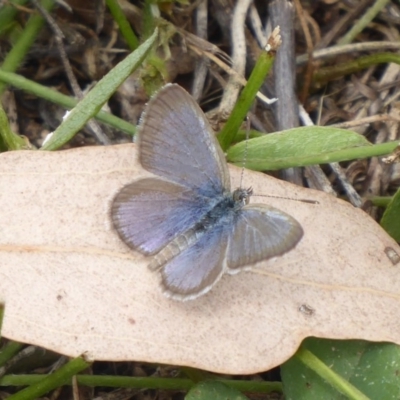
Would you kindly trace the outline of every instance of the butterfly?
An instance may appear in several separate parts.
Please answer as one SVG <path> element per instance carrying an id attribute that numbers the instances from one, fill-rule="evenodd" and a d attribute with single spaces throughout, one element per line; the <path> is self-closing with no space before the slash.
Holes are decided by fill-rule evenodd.
<path id="1" fill-rule="evenodd" d="M 276 208 L 262 204 L 248 204 L 253 190 L 239 188 L 231 193 L 229 172 L 224 155 L 204 114 L 193 98 L 179 85 L 167 84 L 150 100 L 140 121 L 138 131 L 138 148 L 139 160 L 143 168 L 156 176 L 138 180 L 126 185 L 116 194 L 111 207 L 111 218 L 118 235 L 127 246 L 151 258 L 149 268 L 160 273 L 163 293 L 174 299 L 183 300 L 194 299 L 208 292 L 225 273 L 233 274 L 249 267 L 257 262 L 279 256 L 293 249 L 303 236 L 303 229 L 299 222 L 291 216 Z"/>

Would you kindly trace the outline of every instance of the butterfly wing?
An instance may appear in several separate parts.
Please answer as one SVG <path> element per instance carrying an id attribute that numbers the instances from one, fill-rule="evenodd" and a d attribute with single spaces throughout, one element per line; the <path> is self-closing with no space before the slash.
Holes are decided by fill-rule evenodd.
<path id="1" fill-rule="evenodd" d="M 239 210 L 233 227 L 232 227 L 227 254 L 227 262 L 228 272 L 233 273 L 237 272 L 240 267 L 251 265 L 257 262 L 279 256 L 294 248 L 303 236 L 303 230 L 301 226 L 294 218 L 280 210 L 266 205 L 256 204 L 254 205 L 248 205 Z"/>
<path id="2" fill-rule="evenodd" d="M 230 188 L 230 178 L 224 156 L 204 114 L 193 98 L 183 89 L 179 85 L 170 84 L 163 87 L 149 102 L 138 129 L 139 158 L 143 168 L 159 176 L 186 187 L 206 197 L 213 197 L 222 193 Z"/>
<path id="3" fill-rule="evenodd" d="M 127 185 L 120 190 L 114 199 L 111 208 L 111 219 L 121 239 L 130 247 L 138 250 L 147 255 L 155 254 L 175 237 L 194 225 L 212 206 L 210 199 L 201 197 L 185 187 L 163 180 L 155 178 L 146 178 Z"/>
<path id="4" fill-rule="evenodd" d="M 187 300 L 196 298 L 208 292 L 212 287 L 220 278 L 226 269 L 226 253 L 231 226 L 225 225 L 219 225 L 208 231 L 193 245 L 184 249 L 175 257 L 160 268 L 161 278 L 161 285 L 165 294 L 175 299 L 182 300 Z"/>
<path id="5" fill-rule="evenodd" d="M 293 218 L 287 214 L 272 207 L 261 205 L 244 206 L 233 218 L 228 217 L 224 221 L 220 221 L 200 237 L 194 244 L 180 250 L 177 255 L 160 268 L 161 278 L 161 284 L 165 293 L 171 297 L 180 300 L 194 299 L 208 292 L 225 272 L 234 273 L 239 271 L 241 267 L 250 265 L 262 260 L 278 256 L 292 249 L 299 241 L 303 234 L 302 226 Z M 187 243 L 191 242 L 190 238 L 186 238 Z"/>

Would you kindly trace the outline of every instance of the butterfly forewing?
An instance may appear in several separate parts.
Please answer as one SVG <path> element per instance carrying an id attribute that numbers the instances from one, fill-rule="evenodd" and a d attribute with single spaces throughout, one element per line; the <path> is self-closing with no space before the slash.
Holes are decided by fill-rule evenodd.
<path id="1" fill-rule="evenodd" d="M 211 208 L 210 199 L 202 197 L 190 190 L 174 183 L 155 178 L 146 178 L 129 184 L 122 188 L 113 201 L 111 215 L 113 223 L 122 240 L 129 246 L 140 251 L 145 254 L 153 254 L 159 251 L 178 235 L 182 233 L 197 222 L 199 218 Z"/>
<path id="2" fill-rule="evenodd" d="M 303 230 L 301 226 L 294 218 L 280 210 L 266 205 L 256 204 L 258 205 L 249 205 L 244 207 L 238 211 L 236 219 L 231 231 L 227 255 L 227 265 L 229 269 L 234 270 L 238 268 L 251 265 L 257 262 L 279 256 L 291 250 L 299 242 L 303 235 Z"/>
<path id="3" fill-rule="evenodd" d="M 225 190 L 229 190 L 230 184 L 228 169 L 221 150 L 204 114 L 198 105 L 188 93 L 178 85 L 165 85 L 149 103 L 139 128 L 139 158 L 142 165 L 145 169 L 159 176 L 187 187 L 207 197 L 213 197 L 222 194 Z"/>

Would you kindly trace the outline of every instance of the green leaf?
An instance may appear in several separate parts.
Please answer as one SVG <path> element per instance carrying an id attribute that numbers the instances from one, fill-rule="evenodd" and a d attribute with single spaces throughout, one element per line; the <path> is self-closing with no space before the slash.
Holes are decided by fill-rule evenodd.
<path id="1" fill-rule="evenodd" d="M 354 159 L 371 153 L 387 154 L 395 147 L 395 143 L 385 143 L 384 147 L 373 146 L 362 136 L 352 131 L 330 127 L 302 127 L 265 135 L 260 137 L 236 144 L 227 151 L 228 161 L 240 166 L 244 164 L 247 168 L 255 170 L 274 170 L 292 167 L 326 163 Z"/>
<path id="2" fill-rule="evenodd" d="M 385 211 L 381 220 L 381 225 L 386 231 L 390 236 L 398 242 L 400 242 L 400 188 L 393 197 L 389 203 Z"/>
<path id="3" fill-rule="evenodd" d="M 397 373 L 400 363 L 400 347 L 394 344 L 382 343 L 371 343 L 366 341 L 356 340 L 341 341 L 313 338 L 309 338 L 304 341 L 298 354 L 281 366 L 281 373 L 285 397 L 287 400 L 296 399 L 310 400 L 317 399 L 330 399 L 334 400 L 355 399 L 398 399 L 400 395 L 400 387 Z"/>
<path id="4" fill-rule="evenodd" d="M 367 394 L 371 399 L 400 399 L 400 393 L 399 375 L 400 365 L 400 346 L 390 343 L 370 343 L 364 352 L 359 362 L 352 375 L 350 382 L 363 392 Z"/>

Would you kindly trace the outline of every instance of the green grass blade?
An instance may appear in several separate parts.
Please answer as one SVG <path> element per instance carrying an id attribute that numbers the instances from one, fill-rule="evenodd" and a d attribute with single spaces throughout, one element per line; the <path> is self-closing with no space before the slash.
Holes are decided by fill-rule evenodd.
<path id="1" fill-rule="evenodd" d="M 272 52 L 262 51 L 250 76 L 246 85 L 243 89 L 236 104 L 231 114 L 223 128 L 219 134 L 218 137 L 219 142 L 223 150 L 226 150 L 235 139 L 236 135 L 254 100 L 257 93 L 261 87 L 265 79 L 273 64 L 274 57 Z"/>
<path id="2" fill-rule="evenodd" d="M 156 29 L 151 37 L 144 42 L 141 46 L 122 61 L 97 83 L 95 87 L 82 99 L 63 122 L 56 130 L 48 141 L 42 147 L 43 150 L 56 150 L 67 142 L 85 125 L 88 120 L 96 115 L 107 100 L 133 71 L 139 67 L 154 44 L 157 38 L 158 30 Z"/>
<path id="3" fill-rule="evenodd" d="M 12 72 L 16 70 L 24 58 L 34 42 L 44 23 L 43 17 L 37 13 L 34 13 L 29 19 L 24 29 L 19 38 L 5 58 L 1 66 L 3 70 Z M 50 11 L 54 4 L 54 0 L 42 0 L 41 5 L 45 10 Z M 0 84 L 0 94 L 3 93 L 6 87 L 4 84 Z"/>
<path id="4" fill-rule="evenodd" d="M 86 362 L 83 358 L 79 357 L 70 361 L 55 372 L 38 382 L 22 390 L 15 394 L 8 397 L 9 400 L 31 400 L 39 398 L 50 391 L 59 387 L 69 382 L 73 376 L 90 366 L 90 363 Z"/>

